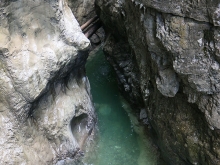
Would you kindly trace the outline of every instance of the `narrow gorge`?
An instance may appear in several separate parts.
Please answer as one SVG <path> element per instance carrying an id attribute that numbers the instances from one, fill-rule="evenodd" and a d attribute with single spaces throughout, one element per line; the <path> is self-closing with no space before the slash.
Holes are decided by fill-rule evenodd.
<path id="1" fill-rule="evenodd" d="M 90 0 L 0 0 L 0 7 L 0 131 L 0 165 L 131 165 L 220 165 L 220 64 L 220 0 Z"/>

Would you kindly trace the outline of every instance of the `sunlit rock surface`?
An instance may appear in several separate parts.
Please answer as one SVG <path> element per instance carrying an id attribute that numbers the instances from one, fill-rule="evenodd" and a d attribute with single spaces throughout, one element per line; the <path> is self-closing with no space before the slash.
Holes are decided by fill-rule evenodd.
<path id="1" fill-rule="evenodd" d="M 90 44 L 89 40 L 82 33 L 78 23 L 67 5 L 65 0 L 40 1 L 24 0 L 4 0 L 0 2 L 0 107 L 0 164 L 3 165 L 35 165 L 39 164 L 43 165 L 54 164 L 79 164 L 83 155 L 83 151 L 86 146 L 86 141 L 92 140 L 94 129 L 95 119 L 93 107 L 90 98 L 90 89 L 88 81 L 85 75 L 84 67 L 87 56 L 87 50 Z M 84 124 L 80 125 L 81 121 Z"/>
<path id="2" fill-rule="evenodd" d="M 130 0 L 126 1 L 120 0 L 96 0 L 97 10 L 108 34 L 104 49 L 108 59 L 113 66 L 117 74 L 119 85 L 121 90 L 140 116 L 144 109 L 147 113 L 148 120 L 157 137 L 156 142 L 162 152 L 164 158 L 171 164 L 198 164 L 209 165 L 220 164 L 220 135 L 219 131 L 220 127 L 220 103 L 219 99 L 220 85 L 220 72 L 219 68 L 220 56 L 220 30 L 219 26 L 220 14 L 220 0 L 211 1 L 199 0 L 192 1 L 190 0 L 166 0 L 162 1 L 158 0 Z"/>

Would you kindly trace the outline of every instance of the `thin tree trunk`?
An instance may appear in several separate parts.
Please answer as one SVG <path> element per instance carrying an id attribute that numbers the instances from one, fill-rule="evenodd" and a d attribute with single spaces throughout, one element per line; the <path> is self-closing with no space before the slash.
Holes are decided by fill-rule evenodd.
<path id="1" fill-rule="evenodd" d="M 81 26 L 81 29 L 82 31 L 86 28 L 92 23 L 99 18 L 97 17 L 99 16 L 96 16 L 90 19 L 85 23 Z"/>
<path id="2" fill-rule="evenodd" d="M 100 20 L 96 22 L 88 28 L 88 30 L 84 33 L 87 38 L 90 38 L 101 26 L 102 25 Z"/>

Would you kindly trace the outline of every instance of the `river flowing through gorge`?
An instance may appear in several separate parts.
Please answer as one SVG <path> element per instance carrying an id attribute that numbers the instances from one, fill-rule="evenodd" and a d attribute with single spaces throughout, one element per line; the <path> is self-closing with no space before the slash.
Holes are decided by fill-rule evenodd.
<path id="1" fill-rule="evenodd" d="M 97 147 L 95 150 L 97 151 L 97 155 L 93 163 L 91 164 L 96 165 L 156 165 L 158 161 L 157 162 L 157 157 L 150 145 L 145 139 L 136 133 L 138 129 L 140 133 L 143 129 L 141 126 L 138 126 L 138 121 L 136 121 L 132 114 L 128 105 L 122 98 L 119 93 L 117 86 L 117 82 L 112 68 L 106 60 L 102 51 L 100 49 L 93 57 L 89 59 L 86 66 L 87 74 L 90 82 L 93 99 L 97 113 L 98 119 L 99 134 Z"/>
<path id="2" fill-rule="evenodd" d="M 0 0 L 0 137 L 0 165 L 167 165 L 220 165 L 220 0 L 120 0 Z M 94 51 L 98 46 L 102 46 L 100 50 L 88 56 L 90 50 Z"/>

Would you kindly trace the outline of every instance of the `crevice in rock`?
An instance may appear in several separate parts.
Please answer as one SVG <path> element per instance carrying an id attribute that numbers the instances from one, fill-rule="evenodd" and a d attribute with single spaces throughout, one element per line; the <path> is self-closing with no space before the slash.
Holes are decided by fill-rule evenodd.
<path id="1" fill-rule="evenodd" d="M 84 75 L 85 73 L 85 66 L 86 60 L 88 56 L 88 51 L 79 51 L 77 57 L 72 64 L 67 68 L 70 68 L 65 74 L 60 77 L 58 76 L 62 73 L 57 73 L 57 76 L 53 77 L 48 83 L 44 91 L 42 91 L 40 95 L 32 102 L 30 107 L 26 113 L 28 113 L 22 119 L 24 123 L 28 118 L 33 118 L 31 119 L 35 120 L 34 113 L 36 112 L 34 112 L 38 105 L 40 101 L 49 92 L 51 94 L 54 100 L 57 94 L 58 95 L 55 90 L 56 86 L 59 84 L 61 84 L 61 91 L 65 93 L 67 92 L 65 91 L 69 89 L 68 84 L 70 80 L 71 79 L 75 78 L 76 80 L 76 81 L 80 81 L 83 73 Z M 63 70 L 63 69 L 64 68 L 60 69 Z M 67 67 L 66 65 L 65 67 Z M 77 82 L 79 83 L 81 82 Z"/>

